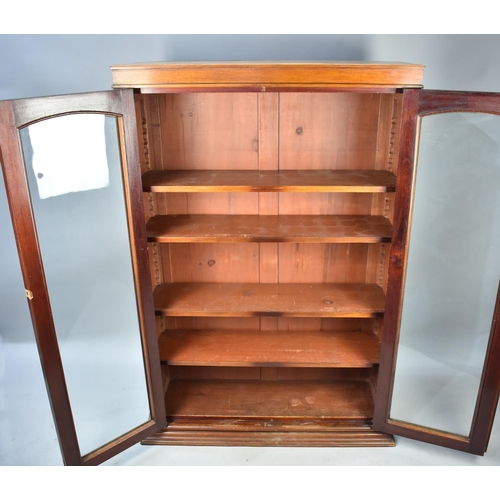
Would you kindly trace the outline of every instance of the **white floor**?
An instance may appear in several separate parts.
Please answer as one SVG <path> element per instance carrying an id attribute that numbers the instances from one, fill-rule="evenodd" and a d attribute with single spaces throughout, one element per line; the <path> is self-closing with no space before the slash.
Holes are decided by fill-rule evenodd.
<path id="1" fill-rule="evenodd" d="M 402 438 L 397 438 L 397 446 L 393 448 L 315 448 L 185 447 L 145 446 L 138 444 L 103 464 L 109 466 L 157 466 L 225 466 L 229 465 L 276 466 L 406 466 L 500 466 L 500 419 L 496 419 L 487 453 L 483 458 Z M 36 349 L 33 343 L 0 343 L 0 465 L 27 466 L 62 465 L 61 458 Z"/>

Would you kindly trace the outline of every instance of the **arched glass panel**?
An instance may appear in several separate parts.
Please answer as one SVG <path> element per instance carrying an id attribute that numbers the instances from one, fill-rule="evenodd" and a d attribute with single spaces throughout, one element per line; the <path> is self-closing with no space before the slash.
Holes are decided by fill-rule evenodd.
<path id="1" fill-rule="evenodd" d="M 411 220 L 410 235 L 394 384 L 390 418 L 467 437 L 470 433 L 498 291 L 500 272 L 500 116 L 480 113 L 444 113 L 422 117 Z"/>
<path id="2" fill-rule="evenodd" d="M 141 342 L 140 324 L 131 254 L 117 117 L 89 113 L 60 116 L 35 123 L 21 130 L 22 145 L 44 271 L 81 454 L 85 455 L 148 421 L 151 417 Z"/>

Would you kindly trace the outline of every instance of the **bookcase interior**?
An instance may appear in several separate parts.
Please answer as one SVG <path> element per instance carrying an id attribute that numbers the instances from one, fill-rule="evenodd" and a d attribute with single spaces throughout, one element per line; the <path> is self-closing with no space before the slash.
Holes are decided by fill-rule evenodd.
<path id="1" fill-rule="evenodd" d="M 394 204 L 401 97 L 398 92 L 217 92 L 135 93 L 148 241 L 168 422 L 167 427 L 144 442 L 162 444 L 392 445 L 392 437 L 371 431 L 378 368 Z"/>

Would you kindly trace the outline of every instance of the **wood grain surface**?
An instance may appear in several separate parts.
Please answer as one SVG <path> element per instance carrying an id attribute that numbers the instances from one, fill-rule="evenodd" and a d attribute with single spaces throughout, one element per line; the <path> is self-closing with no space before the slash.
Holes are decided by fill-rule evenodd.
<path id="1" fill-rule="evenodd" d="M 147 222 L 148 241 L 153 242 L 176 243 L 204 242 L 212 243 L 251 242 L 297 242 L 314 243 L 374 243 L 391 242 L 392 227 L 388 220 L 382 216 L 344 215 L 321 216 L 303 215 L 189 215 L 166 216 L 155 216 Z"/>
<path id="2" fill-rule="evenodd" d="M 423 75 L 424 66 L 398 63 L 346 62 L 277 62 L 222 62 L 154 63 L 119 65 L 112 66 L 113 87 L 141 88 L 145 92 L 148 88 L 157 91 L 207 89 L 214 91 L 227 91 L 233 89 L 262 92 L 272 91 L 274 87 L 302 87 L 319 87 L 323 90 L 340 86 L 347 87 L 421 87 Z"/>
<path id="3" fill-rule="evenodd" d="M 369 384 L 362 380 L 300 381 L 215 380 L 176 380 L 171 382 L 165 398 L 167 412 L 167 416 L 238 417 L 307 417 L 337 419 L 370 419 L 373 413 L 373 400 Z"/>
<path id="4" fill-rule="evenodd" d="M 153 170 L 143 174 L 143 187 L 145 192 L 391 192 L 395 190 L 396 177 L 392 173 L 385 170 L 307 170 L 257 171 L 219 170 Z"/>
<path id="5" fill-rule="evenodd" d="M 255 283 L 237 284 L 169 283 L 161 285 L 154 290 L 155 307 L 157 315 L 174 316 L 193 316 L 238 317 L 264 316 L 369 318 L 383 315 L 385 304 L 385 294 L 376 284 L 291 284 L 287 283 L 269 284 Z"/>
<path id="6" fill-rule="evenodd" d="M 171 365 L 202 366 L 281 366 L 304 367 L 369 367 L 379 361 L 380 344 L 376 336 L 371 332 L 277 331 L 266 331 L 196 330 L 166 330 L 159 339 L 161 360 Z"/>

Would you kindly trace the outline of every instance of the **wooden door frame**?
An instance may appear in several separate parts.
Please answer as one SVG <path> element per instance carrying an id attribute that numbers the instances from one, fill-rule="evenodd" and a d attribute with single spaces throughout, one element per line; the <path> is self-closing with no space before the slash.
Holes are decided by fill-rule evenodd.
<path id="1" fill-rule="evenodd" d="M 108 459 L 155 432 L 165 425 L 165 413 L 151 284 L 148 260 L 143 208 L 133 90 L 121 90 L 0 102 L 0 156 L 19 258 L 43 372 L 64 463 L 68 465 L 96 465 Z M 19 130 L 40 120 L 76 113 L 96 113 L 115 116 L 117 120 L 121 153 L 125 200 L 140 324 L 145 368 L 151 414 L 149 421 L 87 455 L 82 458 L 79 446 L 63 369 L 44 271 L 26 173 Z"/>
<path id="2" fill-rule="evenodd" d="M 500 393 L 500 294 L 497 298 L 488 347 L 469 437 L 453 434 L 391 419 L 390 412 L 398 345 L 406 266 L 412 210 L 412 202 L 415 179 L 415 166 L 420 124 L 422 117 L 439 113 L 458 112 L 468 112 L 500 114 L 500 94 L 491 93 L 462 92 L 407 89 L 404 93 L 402 115 L 400 152 L 395 204 L 395 210 L 384 323 L 377 394 L 374 417 L 374 429 L 393 434 L 483 456 L 486 451 L 494 419 Z"/>

